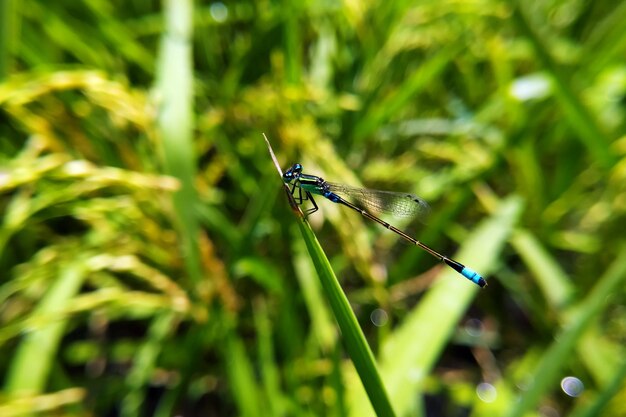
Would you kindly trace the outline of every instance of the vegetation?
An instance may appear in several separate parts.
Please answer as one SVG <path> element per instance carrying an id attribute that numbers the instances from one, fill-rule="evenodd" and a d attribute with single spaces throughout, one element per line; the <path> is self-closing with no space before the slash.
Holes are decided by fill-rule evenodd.
<path id="1" fill-rule="evenodd" d="M 576 1 L 309 1 L 85 1 L 24 2 L 1 0 L 0 5 L 0 297 L 0 416 L 92 416 L 386 416 L 625 416 L 625 340 L 626 222 L 626 66 L 622 58 L 626 50 L 626 3 Z M 304 221 L 291 209 L 261 134 L 266 133 L 284 170 L 298 160 L 308 172 L 340 183 L 416 193 L 431 203 L 432 213 L 426 221 L 394 219 L 395 225 L 482 273 L 490 284 L 483 291 L 389 231 L 320 198 L 320 211 Z"/>

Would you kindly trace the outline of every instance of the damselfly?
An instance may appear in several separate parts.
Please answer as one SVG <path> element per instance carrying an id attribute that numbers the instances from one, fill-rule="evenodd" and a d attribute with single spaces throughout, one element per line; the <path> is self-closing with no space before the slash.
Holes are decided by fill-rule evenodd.
<path id="1" fill-rule="evenodd" d="M 318 206 L 313 198 L 312 194 L 320 195 L 335 203 L 341 204 L 356 211 L 365 217 L 376 222 L 397 234 L 404 239 L 421 248 L 453 269 L 468 279 L 481 287 L 485 287 L 487 283 L 481 275 L 460 263 L 434 250 L 418 240 L 408 235 L 399 229 L 367 211 L 386 212 L 398 215 L 418 216 L 426 214 L 429 210 L 428 204 L 421 198 L 412 194 L 365 189 L 327 182 L 323 178 L 302 173 L 303 168 L 301 164 L 297 163 L 283 173 L 283 180 L 286 184 L 291 186 L 290 191 L 297 203 L 302 204 L 305 200 L 309 200 L 313 206 L 305 212 L 308 216 L 318 210 Z"/>

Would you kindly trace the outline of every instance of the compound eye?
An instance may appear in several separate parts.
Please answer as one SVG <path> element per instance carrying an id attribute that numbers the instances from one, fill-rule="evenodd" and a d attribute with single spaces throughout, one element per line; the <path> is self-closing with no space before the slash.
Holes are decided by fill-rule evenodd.
<path id="1" fill-rule="evenodd" d="M 289 182 L 293 180 L 295 177 L 294 171 L 296 167 L 295 165 L 294 165 L 283 173 L 283 178 L 285 182 Z"/>
<path id="2" fill-rule="evenodd" d="M 302 165 L 298 163 L 296 163 L 292 168 L 292 170 L 296 172 L 301 173 L 303 169 Z"/>

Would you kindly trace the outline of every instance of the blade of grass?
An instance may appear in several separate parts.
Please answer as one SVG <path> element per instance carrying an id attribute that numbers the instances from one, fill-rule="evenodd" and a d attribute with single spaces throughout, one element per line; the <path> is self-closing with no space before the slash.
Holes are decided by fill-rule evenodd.
<path id="1" fill-rule="evenodd" d="M 143 43 L 137 40 L 125 21 L 120 21 L 114 13 L 115 8 L 108 2 L 90 2 L 89 4 L 92 13 L 96 16 L 99 23 L 99 31 L 102 38 L 107 40 L 110 44 L 120 46 L 116 52 L 126 60 L 135 64 L 151 75 L 154 68 L 154 55 L 145 47 Z"/>
<path id="2" fill-rule="evenodd" d="M 265 396 L 267 399 L 267 413 L 271 416 L 286 416 L 289 409 L 289 400 L 287 396 L 282 393 L 281 386 L 280 370 L 277 363 L 274 358 L 276 354 L 274 344 L 272 330 L 272 321 L 265 301 L 259 298 L 254 304 L 254 320 L 255 326 L 258 336 L 258 342 L 257 346 L 260 375 Z"/>
<path id="3" fill-rule="evenodd" d="M 522 229 L 518 229 L 513 235 L 511 241 L 512 245 L 520 255 L 535 276 L 538 284 L 541 288 L 544 295 L 549 301 L 550 305 L 558 309 L 562 308 L 567 305 L 574 293 L 574 287 L 567 276 L 561 268 L 544 248 L 530 231 Z"/>
<path id="4" fill-rule="evenodd" d="M 531 26 L 523 10 L 523 6 L 519 0 L 509 0 L 514 10 L 512 17 L 517 26 L 534 48 L 536 56 L 552 79 L 556 95 L 565 115 L 577 137 L 590 152 L 601 166 L 608 168 L 613 166 L 616 158 L 608 144 L 612 141 L 602 130 L 570 86 L 569 78 L 551 57 L 541 38 Z"/>
<path id="5" fill-rule="evenodd" d="M 166 173 L 180 179 L 181 189 L 174 196 L 174 203 L 182 238 L 187 270 L 193 282 L 199 282 L 201 278 L 201 268 L 198 244 L 198 237 L 200 232 L 198 216 L 194 208 L 199 204 L 194 184 L 196 169 L 192 132 L 193 126 L 192 56 L 191 43 L 193 2 L 189 0 L 178 1 L 164 0 L 164 12 L 166 21 L 165 30 L 162 40 L 157 77 L 156 88 L 160 95 L 160 106 L 158 125 L 161 135 L 161 143 Z"/>
<path id="6" fill-rule="evenodd" d="M 543 395 L 553 386 L 557 383 L 561 370 L 570 359 L 572 353 L 585 331 L 607 303 L 607 299 L 612 293 L 617 291 L 626 279 L 626 247 L 622 247 L 616 259 L 608 270 L 600 279 L 587 298 L 579 304 L 574 313 L 574 318 L 556 339 L 543 356 L 529 379 L 530 383 L 517 402 L 514 402 L 507 415 L 511 417 L 520 417 L 536 408 Z"/>
<path id="7" fill-rule="evenodd" d="M 25 417 L 39 415 L 39 416 L 50 415 L 62 415 L 62 409 L 72 405 L 79 404 L 85 401 L 87 394 L 86 390 L 82 388 L 69 388 L 57 392 L 35 396 L 21 397 L 11 400 L 4 399 L 0 405 L 0 415 L 4 417 Z"/>
<path id="8" fill-rule="evenodd" d="M 316 276 L 314 266 L 308 256 L 303 242 L 299 239 L 294 239 L 293 249 L 294 257 L 294 267 L 296 271 L 296 275 L 308 310 L 311 318 L 311 325 L 319 346 L 325 352 L 330 351 L 335 344 L 336 336 L 336 332 L 332 320 L 331 315 L 323 301 L 323 295 Z"/>
<path id="9" fill-rule="evenodd" d="M 443 71 L 445 67 L 459 51 L 459 45 L 454 45 L 440 51 L 431 58 L 423 63 L 419 70 L 415 72 L 400 86 L 396 89 L 394 93 L 384 99 L 372 108 L 361 118 L 354 131 L 354 138 L 355 142 L 360 142 L 368 135 L 378 128 L 386 123 L 391 117 L 399 112 L 413 96 L 423 89 L 436 77 Z"/>
<path id="10" fill-rule="evenodd" d="M 333 417 L 347 417 L 348 415 L 347 405 L 345 399 L 345 383 L 343 378 L 342 365 L 342 356 L 343 358 L 342 347 L 340 344 L 336 344 L 332 356 L 332 371 L 329 376 L 328 381 L 328 385 L 336 392 L 337 400 L 335 404 Z"/>
<path id="11" fill-rule="evenodd" d="M 126 380 L 129 390 L 121 405 L 121 416 L 126 417 L 141 415 L 141 406 L 146 403 L 147 388 L 157 365 L 157 359 L 163 346 L 163 341 L 171 329 L 176 319 L 176 314 L 171 312 L 164 312 L 154 318 L 148 332 L 148 337 L 135 356 L 133 367 Z"/>
<path id="12" fill-rule="evenodd" d="M 285 69 L 286 75 L 286 79 L 289 84 L 299 84 L 302 71 L 302 64 L 301 60 L 302 52 L 302 37 L 300 32 L 303 26 L 299 23 L 300 15 L 300 2 L 296 2 L 289 0 L 282 2 L 285 9 L 284 36 Z"/>
<path id="13" fill-rule="evenodd" d="M 609 382 L 596 396 L 594 400 L 589 404 L 587 404 L 583 407 L 577 409 L 568 417 L 591 417 L 609 414 L 603 414 L 603 410 L 607 405 L 616 395 L 621 389 L 622 391 L 626 380 L 626 361 L 623 361 L 621 366 L 616 369 L 611 380 Z"/>
<path id="14" fill-rule="evenodd" d="M 96 68 L 108 68 L 113 58 L 111 53 L 107 50 L 99 40 L 99 31 L 73 14 L 68 8 L 49 3 L 37 2 L 29 5 L 25 14 L 31 19 L 41 22 L 39 29 L 43 31 L 46 37 L 51 40 L 58 49 L 37 54 L 37 46 L 33 44 L 34 48 L 34 56 L 38 58 L 32 65 L 42 65 L 54 60 L 53 56 L 58 53 L 65 53 L 74 57 L 83 64 Z M 51 43 L 46 46 L 51 47 Z"/>
<path id="15" fill-rule="evenodd" d="M 593 78 L 589 75 L 594 75 L 608 68 L 610 65 L 611 60 L 619 58 L 626 44 L 626 34 L 622 29 L 621 24 L 626 18 L 626 2 L 615 2 L 615 8 L 603 19 L 598 21 L 594 26 L 585 44 L 581 56 L 590 57 L 594 58 L 588 60 L 587 67 L 585 72 L 588 79 Z"/>
<path id="16" fill-rule="evenodd" d="M 342 334 L 342 339 L 369 398 L 372 406 L 379 417 L 390 417 L 395 415 L 380 375 L 376 367 L 375 359 L 355 316 L 334 272 L 325 254 L 308 223 L 304 218 L 299 218 L 298 225 L 325 292 Z"/>
<path id="17" fill-rule="evenodd" d="M 27 333 L 16 352 L 8 370 L 4 391 L 8 394 L 35 394 L 45 391 L 46 384 L 53 362 L 56 357 L 58 347 L 67 325 L 67 321 L 63 320 L 49 325 L 44 328 L 28 332 L 28 329 L 24 329 Z M 80 259 L 61 270 L 58 278 L 36 308 L 32 315 L 40 317 L 47 315 L 53 315 L 66 307 L 78 292 L 85 278 L 86 264 Z"/>
<path id="18" fill-rule="evenodd" d="M 185 333 L 179 333 L 177 339 L 177 352 L 184 352 L 184 359 L 178 369 L 180 379 L 174 387 L 165 391 L 154 413 L 154 417 L 168 417 L 176 415 L 178 407 L 185 398 L 189 398 L 189 394 L 193 391 L 193 380 L 198 376 L 198 361 L 202 356 L 204 347 L 223 334 L 217 335 L 219 330 L 211 323 L 217 323 L 224 324 L 232 318 L 226 316 L 220 311 L 216 311 L 211 321 L 198 324 Z M 220 346 L 222 345 L 222 339 L 220 338 Z"/>
<path id="19" fill-rule="evenodd" d="M 531 232 L 525 229 L 517 229 L 511 239 L 512 245 L 520 255 L 534 276 L 536 281 L 540 287 L 544 296 L 548 301 L 549 306 L 559 312 L 559 319 L 561 323 L 567 325 L 577 319 L 567 308 L 575 293 L 575 289 L 569 278 L 562 268 Z M 610 354 L 619 348 L 605 338 L 596 328 L 584 334 L 577 348 L 579 356 L 589 371 L 597 381 L 605 382 L 610 376 L 617 365 L 618 355 Z"/>
<path id="20" fill-rule="evenodd" d="M 275 166 L 281 178 L 281 182 L 285 188 L 291 206 L 298 219 L 298 225 L 311 258 L 316 269 L 329 303 L 342 333 L 342 339 L 373 407 L 379 417 L 391 417 L 395 415 L 382 381 L 375 364 L 375 359 L 356 318 L 333 270 L 328 259 L 309 225 L 282 179 L 282 171 L 275 156 L 267 137 L 263 135 Z"/>
<path id="21" fill-rule="evenodd" d="M 237 405 L 240 415 L 244 417 L 250 417 L 263 416 L 268 415 L 263 411 L 267 409 L 259 397 L 261 391 L 256 388 L 258 384 L 255 377 L 253 364 L 247 353 L 243 342 L 235 332 L 229 332 L 224 345 L 225 351 L 224 356 L 229 361 L 225 366 L 229 381 L 232 386 L 230 390 Z"/>
<path id="22" fill-rule="evenodd" d="M 0 82 L 10 73 L 13 61 L 14 51 L 19 39 L 17 35 L 18 23 L 18 19 L 19 15 L 16 11 L 18 2 L 14 0 L 2 0 L 0 3 Z"/>

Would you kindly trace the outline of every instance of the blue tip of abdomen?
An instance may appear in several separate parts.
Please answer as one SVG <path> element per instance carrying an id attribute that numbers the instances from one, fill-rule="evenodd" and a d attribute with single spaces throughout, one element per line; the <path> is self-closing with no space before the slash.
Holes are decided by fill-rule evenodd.
<path id="1" fill-rule="evenodd" d="M 486 287 L 487 283 L 482 276 L 475 271 L 470 268 L 466 267 L 465 267 L 461 270 L 461 274 L 468 279 L 481 287 Z"/>

